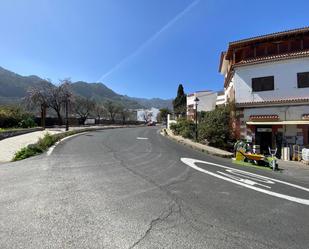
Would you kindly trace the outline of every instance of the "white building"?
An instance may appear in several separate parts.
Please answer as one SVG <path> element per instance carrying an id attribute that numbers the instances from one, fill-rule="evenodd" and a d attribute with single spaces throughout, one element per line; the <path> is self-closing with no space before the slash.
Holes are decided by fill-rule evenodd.
<path id="1" fill-rule="evenodd" d="M 157 117 L 160 111 L 159 109 L 151 107 L 153 108 L 149 109 L 140 109 L 136 110 L 137 114 L 137 121 L 152 122 L 157 122 Z"/>
<path id="2" fill-rule="evenodd" d="M 225 93 L 224 91 L 221 91 L 217 92 L 216 106 L 221 106 L 226 104 L 226 98 Z"/>
<path id="3" fill-rule="evenodd" d="M 211 111 L 215 109 L 217 100 L 217 92 L 210 91 L 206 90 L 208 91 L 198 91 L 194 93 L 190 94 L 187 95 L 187 117 L 190 119 L 194 119 L 195 117 L 196 105 L 195 101 L 194 101 L 196 97 L 199 99 L 197 107 L 197 111 L 199 112 L 204 111 Z"/>
<path id="4" fill-rule="evenodd" d="M 225 77 L 225 99 L 236 107 L 234 112 L 232 125 L 236 138 L 241 138 L 251 140 L 254 144 L 259 144 L 264 152 L 270 147 L 290 146 L 295 144 L 304 145 L 309 145 L 309 37 L 309 28 L 304 28 L 265 35 L 229 43 L 228 51 L 221 54 L 220 71 Z"/>

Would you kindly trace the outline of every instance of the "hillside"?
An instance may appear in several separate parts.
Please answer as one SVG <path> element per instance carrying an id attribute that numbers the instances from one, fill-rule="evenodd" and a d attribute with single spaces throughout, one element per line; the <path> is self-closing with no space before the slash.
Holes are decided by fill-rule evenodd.
<path id="1" fill-rule="evenodd" d="M 172 102 L 171 100 L 165 100 L 157 98 L 153 99 L 135 98 L 130 97 L 123 95 L 118 94 L 106 86 L 102 83 L 90 83 L 80 81 L 72 83 L 72 90 L 74 94 L 82 96 L 88 98 L 96 100 L 98 102 L 104 102 L 108 100 L 114 101 L 120 103 L 129 108 L 133 109 L 144 108 L 148 108 L 152 107 L 161 108 L 166 107 L 171 108 Z M 26 96 L 27 90 L 31 87 L 41 87 L 43 88 L 49 85 L 50 83 L 37 76 L 33 75 L 29 76 L 22 76 L 10 71 L 0 67 L 0 104 L 9 104 L 16 103 L 20 102 L 22 98 Z"/>

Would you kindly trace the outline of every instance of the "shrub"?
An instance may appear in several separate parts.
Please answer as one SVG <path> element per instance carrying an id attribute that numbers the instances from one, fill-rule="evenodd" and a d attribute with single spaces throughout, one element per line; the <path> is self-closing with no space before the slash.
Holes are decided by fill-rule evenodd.
<path id="1" fill-rule="evenodd" d="M 26 119 L 21 120 L 18 124 L 19 127 L 24 128 L 31 128 L 36 126 L 36 124 L 34 120 L 32 119 L 34 118 L 28 117 L 24 118 Z"/>
<path id="2" fill-rule="evenodd" d="M 74 131 L 70 131 L 58 134 L 52 135 L 48 133 L 45 134 L 43 138 L 40 138 L 38 142 L 34 144 L 31 144 L 23 148 L 17 152 L 16 152 L 14 157 L 11 161 L 16 161 L 24 159 L 32 156 L 37 155 L 45 151 L 50 147 L 56 143 L 58 141 L 67 136 L 73 135 L 82 132 L 87 131 L 87 129 L 83 129 L 85 130 Z"/>
<path id="3" fill-rule="evenodd" d="M 43 152 L 39 147 L 34 144 L 35 145 L 28 145 L 28 146 L 23 148 L 19 151 L 15 153 L 15 155 L 13 159 L 13 161 L 21 160 L 35 155 L 39 154 Z"/>
<path id="4" fill-rule="evenodd" d="M 16 152 L 14 157 L 12 161 L 16 161 L 24 159 L 41 153 L 45 151 L 51 146 L 56 143 L 57 139 L 57 138 L 53 136 L 48 133 L 46 133 L 44 137 L 39 139 L 39 141 L 35 144 L 31 144 L 26 147 L 22 148 L 20 151 Z"/>
<path id="5" fill-rule="evenodd" d="M 175 135 L 180 135 L 184 137 L 185 138 L 190 138 L 190 139 L 194 138 L 195 131 L 195 127 L 194 123 L 190 120 L 184 119 L 186 118 L 182 118 L 177 120 L 177 123 L 173 124 L 172 123 L 170 127 L 171 129 Z"/>
<path id="6" fill-rule="evenodd" d="M 22 108 L 14 106 L 1 106 L 0 109 L 0 127 L 5 128 L 15 128 L 19 127 L 23 128 L 27 128 L 36 126 L 31 114 L 27 112 L 25 112 Z"/>
<path id="7" fill-rule="evenodd" d="M 229 107 L 219 107 L 212 111 L 202 113 L 201 121 L 198 126 L 199 136 L 199 141 L 204 143 L 208 143 L 213 146 L 221 148 L 225 148 L 229 147 L 230 134 L 229 119 L 230 121 L 229 111 Z"/>
<path id="8" fill-rule="evenodd" d="M 43 138 L 40 138 L 37 144 L 38 147 L 43 151 L 45 151 L 46 150 L 57 142 L 57 138 L 56 137 L 51 135 L 48 133 L 46 133 Z"/>

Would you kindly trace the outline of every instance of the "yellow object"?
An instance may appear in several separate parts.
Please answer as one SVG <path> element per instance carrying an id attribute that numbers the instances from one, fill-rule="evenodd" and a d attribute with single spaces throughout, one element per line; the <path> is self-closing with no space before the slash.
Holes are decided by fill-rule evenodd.
<path id="1" fill-rule="evenodd" d="M 245 153 L 244 150 L 240 149 L 236 152 L 236 160 L 239 161 L 244 161 L 245 158 L 248 158 L 250 160 L 258 161 L 263 159 L 264 157 L 264 155 L 258 154 L 253 154 Z"/>
<path id="2" fill-rule="evenodd" d="M 239 161 L 244 161 L 244 157 L 245 158 L 243 154 L 241 153 L 239 152 L 241 151 L 237 151 L 236 154 L 236 160 Z"/>

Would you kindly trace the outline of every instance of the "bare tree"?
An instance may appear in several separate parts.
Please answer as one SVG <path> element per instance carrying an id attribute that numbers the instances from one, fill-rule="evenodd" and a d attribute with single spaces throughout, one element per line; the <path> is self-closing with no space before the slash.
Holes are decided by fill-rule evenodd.
<path id="1" fill-rule="evenodd" d="M 94 101 L 86 98 L 80 97 L 76 97 L 73 104 L 73 109 L 75 113 L 79 116 L 83 124 L 85 124 L 85 122 L 90 114 L 90 113 L 94 111 L 96 105 Z"/>
<path id="2" fill-rule="evenodd" d="M 98 120 L 99 125 L 100 123 L 101 118 L 106 112 L 106 111 L 103 105 L 97 103 L 94 108 L 94 113 L 96 116 Z"/>
<path id="3" fill-rule="evenodd" d="M 146 123 L 151 121 L 153 114 L 152 112 L 148 110 L 144 110 L 143 113 L 143 118 Z"/>
<path id="4" fill-rule="evenodd" d="M 62 109 L 65 104 L 66 108 L 66 116 L 68 116 L 68 103 L 72 94 L 70 90 L 70 85 L 71 83 L 69 79 L 65 79 L 60 81 L 60 85 L 58 86 L 52 86 L 47 89 L 48 99 L 48 106 L 54 110 L 56 112 L 58 120 L 58 124 L 61 125 L 63 124 L 61 113 Z"/>
<path id="5" fill-rule="evenodd" d="M 31 105 L 39 106 L 40 107 L 41 121 L 41 125 L 45 130 L 46 125 L 45 121 L 46 117 L 46 111 L 49 105 L 48 104 L 48 95 L 46 89 L 42 89 L 36 88 L 33 87 L 28 90 L 26 98 L 26 102 L 30 104 Z"/>
<path id="6" fill-rule="evenodd" d="M 122 119 L 122 123 L 125 124 L 126 120 L 129 116 L 130 114 L 129 110 L 122 105 L 119 105 L 119 114 L 120 114 Z"/>
<path id="7" fill-rule="evenodd" d="M 115 123 L 115 117 L 117 113 L 118 113 L 120 108 L 118 107 L 120 106 L 115 103 L 111 101 L 107 101 L 105 105 L 105 107 L 110 116 L 110 117 L 113 123 L 114 121 Z"/>

